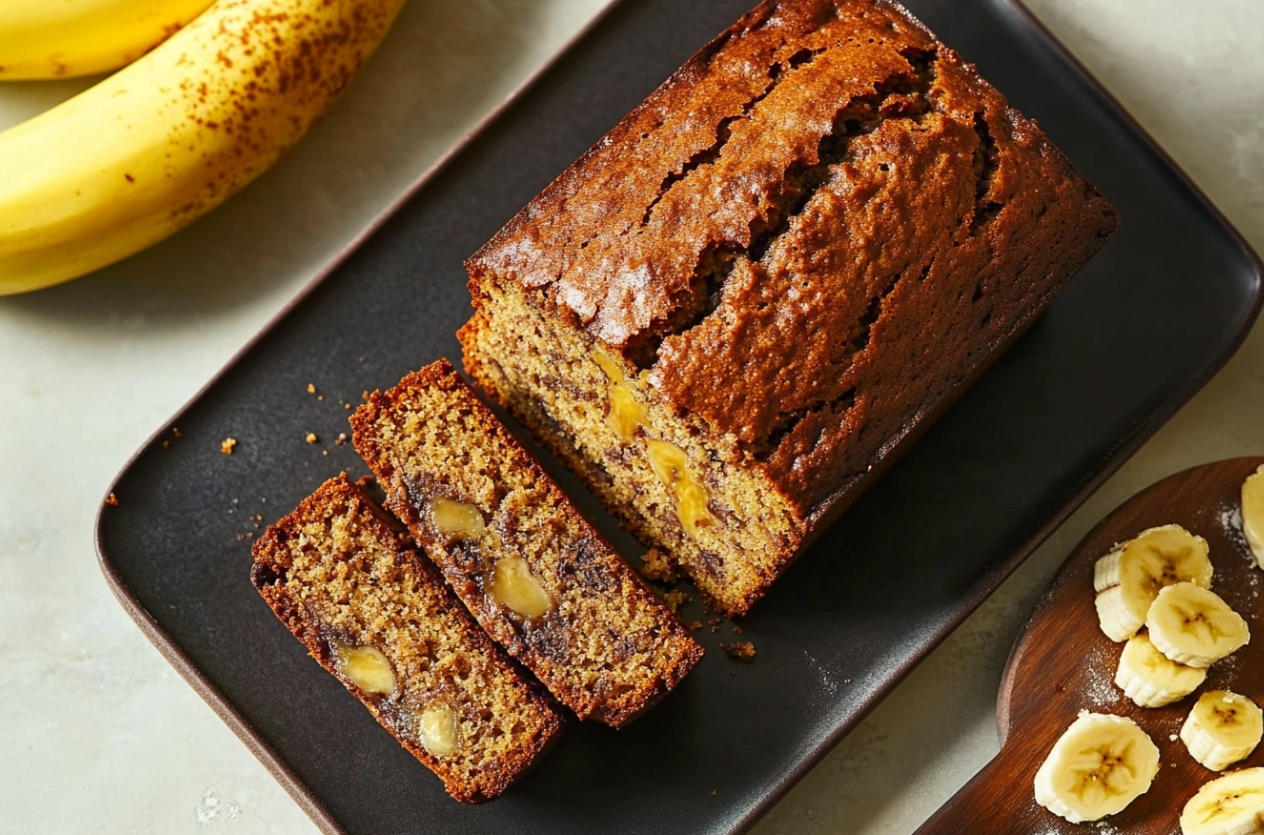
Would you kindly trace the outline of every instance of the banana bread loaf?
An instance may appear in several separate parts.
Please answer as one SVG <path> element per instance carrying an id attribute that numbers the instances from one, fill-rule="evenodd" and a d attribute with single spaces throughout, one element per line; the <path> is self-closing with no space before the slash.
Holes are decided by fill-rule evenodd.
<path id="1" fill-rule="evenodd" d="M 404 521 L 482 627 L 539 678 L 559 700 L 583 718 L 593 718 L 621 728 L 675 687 L 703 653 L 688 631 L 624 563 L 445 360 L 408 376 L 386 393 L 376 393 L 352 415 L 353 443 L 387 492 L 387 507 Z"/>
<path id="2" fill-rule="evenodd" d="M 495 798 L 538 758 L 563 727 L 562 715 L 554 702 L 491 642 L 421 556 L 344 476 L 326 482 L 291 514 L 270 527 L 255 544 L 251 580 L 273 611 L 325 669 L 337 677 L 412 754 L 441 778 L 448 792 L 459 801 L 474 802 Z"/>
<path id="3" fill-rule="evenodd" d="M 1116 214 L 1037 128 L 899 5 L 887 0 L 767 0 L 703 49 L 515 217 L 467 263 L 476 314 L 460 333 L 467 369 L 481 385 L 555 450 L 637 535 L 670 554 L 720 610 L 742 615 L 804 546 L 1033 321 L 1054 295 L 1115 231 Z"/>

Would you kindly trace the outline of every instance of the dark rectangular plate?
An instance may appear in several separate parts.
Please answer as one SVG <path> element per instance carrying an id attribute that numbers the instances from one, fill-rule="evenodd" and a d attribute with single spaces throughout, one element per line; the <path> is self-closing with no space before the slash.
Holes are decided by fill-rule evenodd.
<path id="1" fill-rule="evenodd" d="M 575 723 L 557 749 L 504 798 L 482 807 L 461 807 L 290 637 L 248 583 L 250 514 L 271 522 L 338 470 L 365 472 L 348 447 L 328 443 L 346 427 L 343 404 L 440 356 L 459 355 L 453 333 L 469 313 L 462 260 L 701 45 L 746 11 L 752 0 L 641 0 L 621 3 L 270 327 L 173 420 L 185 437 L 162 450 L 169 426 L 140 451 L 112 487 L 122 504 L 102 509 L 98 548 L 108 582 L 148 635 L 328 832 L 563 833 L 734 833 L 752 824 L 1211 375 L 1239 343 L 1260 306 L 1261 266 L 1243 242 L 1105 93 L 1015 4 L 982 0 L 912 0 L 909 7 L 1040 124 L 1120 210 L 1121 231 L 1038 323 L 786 576 L 743 624 L 759 655 L 741 666 L 714 648 L 723 634 L 699 633 L 712 651 L 675 694 L 626 731 Z M 230 435 L 241 442 L 232 457 L 220 454 L 217 441 Z M 323 439 L 315 446 L 302 442 L 309 430 Z M 304 393 L 314 381 L 325 400 Z"/>

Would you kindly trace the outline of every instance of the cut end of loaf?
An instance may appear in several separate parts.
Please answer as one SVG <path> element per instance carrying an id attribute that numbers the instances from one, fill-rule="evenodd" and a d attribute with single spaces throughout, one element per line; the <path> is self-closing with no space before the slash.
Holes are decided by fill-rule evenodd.
<path id="1" fill-rule="evenodd" d="M 645 411 L 628 439 L 609 420 L 612 379 L 593 353 L 600 350 L 579 331 L 566 328 L 520 298 L 511 286 L 495 311 L 503 326 L 494 330 L 478 315 L 461 330 L 466 367 L 479 383 L 566 462 L 640 540 L 667 549 L 712 606 L 730 615 L 744 614 L 776 577 L 806 531 L 807 522 L 759 470 L 743 467 L 744 456 L 737 443 L 722 440 L 712 447 L 704 423 L 679 414 L 629 368 L 621 384 Z M 651 457 L 678 450 L 686 474 L 706 510 L 681 510 L 691 492 Z"/>

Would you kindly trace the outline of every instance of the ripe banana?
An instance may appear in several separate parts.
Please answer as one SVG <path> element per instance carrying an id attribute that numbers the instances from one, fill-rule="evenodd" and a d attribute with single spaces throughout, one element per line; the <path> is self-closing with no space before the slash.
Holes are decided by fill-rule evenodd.
<path id="1" fill-rule="evenodd" d="M 1083 712 L 1062 735 L 1038 770 L 1035 779 L 1035 799 L 1041 806 L 1073 823 L 1097 820 L 1119 812 L 1148 790 L 1159 768 L 1159 751 L 1151 739 L 1135 722 L 1125 717 Z"/>
<path id="2" fill-rule="evenodd" d="M 1095 602 L 1102 630 L 1113 642 L 1125 641 L 1137 632 L 1145 622 L 1147 611 L 1162 587 L 1187 580 L 1205 588 L 1210 587 L 1213 572 L 1207 542 L 1175 524 L 1147 529 L 1131 540 L 1116 546 L 1114 551 L 1096 561 L 1094 570 Z"/>
<path id="3" fill-rule="evenodd" d="M 1146 623 L 1150 640 L 1159 651 L 1173 661 L 1193 667 L 1205 667 L 1230 654 L 1250 641 L 1248 624 L 1216 594 L 1192 583 L 1183 582 L 1162 588 L 1147 614 Z"/>
<path id="4" fill-rule="evenodd" d="M 1244 534 L 1259 566 L 1264 567 L 1264 464 L 1256 472 L 1246 479 L 1241 488 L 1241 515 Z"/>
<path id="5" fill-rule="evenodd" d="M 72 77 L 112 70 L 132 62 L 166 39 L 211 5 L 214 0 L 0 0 L 0 80 L 12 80 Z"/>
<path id="6" fill-rule="evenodd" d="M 1121 655 L 1115 678 L 1115 682 L 1136 705 L 1143 707 L 1161 707 L 1181 699 L 1193 692 L 1204 682 L 1207 673 L 1205 668 L 1195 668 L 1173 662 L 1155 648 L 1146 633 L 1142 632 L 1128 640 Z"/>
<path id="7" fill-rule="evenodd" d="M 1264 768 L 1249 768 L 1229 773 L 1206 783 L 1187 803 L 1180 817 L 1182 835 L 1264 835 Z"/>
<path id="8" fill-rule="evenodd" d="M 132 254 L 182 228 L 229 197 L 269 167 L 328 108 L 383 37 L 405 0 L 221 0 L 153 51 L 96 86 L 0 136 L 0 295 L 31 290 L 68 280 Z"/>
<path id="9" fill-rule="evenodd" d="M 1181 729 L 1180 736 L 1193 758 L 1210 770 L 1219 771 L 1249 756 L 1264 736 L 1264 713 L 1256 703 L 1241 695 L 1222 690 L 1204 693 L 1195 704 Z"/>

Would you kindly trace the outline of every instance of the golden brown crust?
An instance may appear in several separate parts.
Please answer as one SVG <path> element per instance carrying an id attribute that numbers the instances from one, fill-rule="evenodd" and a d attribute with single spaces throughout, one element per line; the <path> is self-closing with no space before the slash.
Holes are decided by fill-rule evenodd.
<path id="1" fill-rule="evenodd" d="M 541 467 L 475 395 L 445 359 L 407 376 L 387 393 L 376 392 L 352 415 L 353 443 L 387 493 L 387 506 L 407 525 L 483 628 L 582 718 L 593 718 L 621 728 L 673 689 L 701 657 L 702 649 L 679 622 L 579 513 Z M 489 589 L 496 561 L 508 557 L 523 559 L 553 600 L 553 608 L 541 618 L 522 620 L 494 600 Z M 488 533 L 478 541 L 454 540 L 437 530 L 430 507 L 437 498 L 472 504 L 485 521 Z"/>
<path id="2" fill-rule="evenodd" d="M 764 2 L 691 60 L 529 205 L 468 262 L 476 308 L 485 305 L 496 285 L 514 281 L 550 314 L 573 321 L 606 348 L 642 369 L 667 402 L 704 419 L 715 434 L 734 436 L 804 517 L 848 478 L 862 476 L 927 413 L 937 411 L 1043 309 L 1054 293 L 1097 251 L 1116 227 L 1114 211 L 1030 121 L 1009 107 L 1001 95 L 897 4 L 880 0 L 771 0 Z"/>
<path id="3" fill-rule="evenodd" d="M 497 797 L 549 748 L 563 728 L 563 717 L 550 698 L 490 641 L 423 558 L 344 475 L 326 482 L 286 517 L 269 527 L 253 548 L 252 582 L 278 617 L 326 670 L 339 679 L 399 742 L 443 781 L 448 793 L 462 802 L 479 802 Z M 377 648 L 387 656 L 401 686 L 390 698 L 369 694 L 338 672 L 330 641 Z M 454 754 L 436 758 L 422 746 L 414 730 L 414 714 L 436 699 L 457 710 L 459 746 Z"/>

